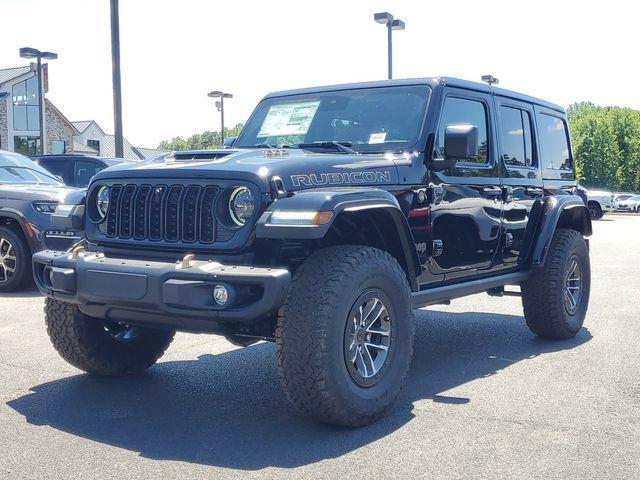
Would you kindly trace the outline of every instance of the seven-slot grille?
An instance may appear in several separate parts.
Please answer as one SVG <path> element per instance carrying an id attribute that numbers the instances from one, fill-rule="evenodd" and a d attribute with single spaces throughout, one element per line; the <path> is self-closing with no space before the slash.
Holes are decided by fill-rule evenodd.
<path id="1" fill-rule="evenodd" d="M 216 239 L 216 221 L 214 213 L 214 206 L 218 190 L 218 186 L 183 185 L 169 184 L 147 185 L 115 184 L 110 187 L 110 204 L 106 217 L 105 226 L 101 229 L 106 236 L 112 238 L 193 243 L 213 243 Z"/>

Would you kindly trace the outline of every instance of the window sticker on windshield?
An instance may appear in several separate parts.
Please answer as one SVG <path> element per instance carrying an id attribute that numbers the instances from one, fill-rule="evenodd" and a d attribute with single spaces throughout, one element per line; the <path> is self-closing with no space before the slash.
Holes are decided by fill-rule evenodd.
<path id="1" fill-rule="evenodd" d="M 288 135 L 305 135 L 309 129 L 311 123 L 317 111 L 320 101 L 307 101 L 309 102 L 289 103 L 272 105 L 269 110 L 262 124 L 258 137 L 266 137 Z"/>
<path id="2" fill-rule="evenodd" d="M 384 143 L 386 139 L 386 132 L 381 132 L 379 133 L 373 133 L 370 135 L 368 143 L 371 144 L 375 144 Z"/>

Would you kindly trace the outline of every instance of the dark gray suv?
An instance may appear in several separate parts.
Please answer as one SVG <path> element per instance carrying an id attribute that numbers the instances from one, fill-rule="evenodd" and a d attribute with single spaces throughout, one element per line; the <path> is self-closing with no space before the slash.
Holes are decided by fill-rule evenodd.
<path id="1" fill-rule="evenodd" d="M 76 203 L 85 196 L 84 190 L 67 187 L 50 173 L 22 155 L 0 150 L 0 292 L 14 291 L 22 288 L 31 277 L 31 254 L 46 249 L 66 249 L 82 237 L 81 229 L 69 229 L 52 226 L 51 215 L 58 204 Z"/>

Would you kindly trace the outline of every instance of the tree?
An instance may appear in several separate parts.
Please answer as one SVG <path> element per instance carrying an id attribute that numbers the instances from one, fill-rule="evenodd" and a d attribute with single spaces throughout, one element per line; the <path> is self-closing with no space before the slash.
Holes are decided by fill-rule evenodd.
<path id="1" fill-rule="evenodd" d="M 185 139 L 182 137 L 175 137 L 168 141 L 163 141 L 159 144 L 158 148 L 162 150 L 174 151 L 195 150 L 203 150 L 220 148 L 222 144 L 219 131 L 214 132 L 210 131 L 206 131 L 202 133 L 197 133 Z M 225 127 L 225 138 L 234 137 L 239 134 L 244 124 L 239 123 L 230 129 Z"/>
<path id="2" fill-rule="evenodd" d="M 567 110 L 576 164 L 576 177 L 588 187 L 597 187 L 615 190 L 640 191 L 640 111 L 619 107 L 599 107 L 587 101 L 569 106 Z"/>

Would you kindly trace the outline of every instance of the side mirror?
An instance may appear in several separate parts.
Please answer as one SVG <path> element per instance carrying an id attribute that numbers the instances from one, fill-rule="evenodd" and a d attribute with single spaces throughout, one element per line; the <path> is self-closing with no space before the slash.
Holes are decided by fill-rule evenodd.
<path id="1" fill-rule="evenodd" d="M 235 137 L 228 137 L 224 140 L 222 148 L 229 148 L 233 147 L 234 144 L 237 138 L 237 137 L 233 136 Z"/>
<path id="2" fill-rule="evenodd" d="M 464 124 L 459 125 L 450 125 L 446 127 L 444 139 L 444 153 L 445 159 L 457 160 L 474 159 L 478 156 L 478 130 L 475 126 Z"/>

